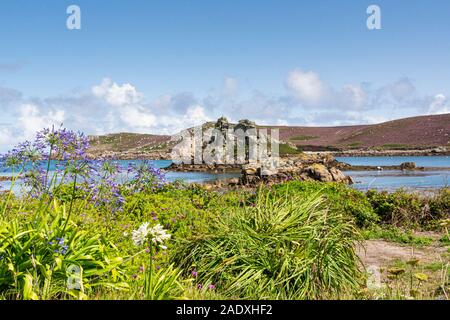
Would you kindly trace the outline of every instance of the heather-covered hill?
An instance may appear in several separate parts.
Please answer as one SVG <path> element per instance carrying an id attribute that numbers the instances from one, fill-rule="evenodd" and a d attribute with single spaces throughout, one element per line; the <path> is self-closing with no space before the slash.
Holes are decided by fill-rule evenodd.
<path id="1" fill-rule="evenodd" d="M 343 150 L 366 149 L 393 150 L 412 150 L 450 146 L 450 114 L 422 116 L 400 119 L 372 125 L 362 125 L 326 127 L 288 126 L 265 126 L 265 128 L 276 128 L 280 130 L 280 139 L 291 146 L 295 145 L 302 150 Z M 91 136 L 91 155 L 95 157 L 100 156 L 128 158 L 166 158 L 173 144 L 170 140 L 170 136 L 164 135 L 124 133 L 119 133 L 100 136 Z M 214 126 L 214 122 L 204 124 L 206 126 Z"/>
<path id="2" fill-rule="evenodd" d="M 442 115 L 423 116 L 400 119 L 373 125 L 339 126 L 335 127 L 302 127 L 298 126 L 280 127 L 275 127 L 280 129 L 280 139 L 291 142 L 301 147 L 330 147 L 342 149 L 348 149 L 371 148 L 376 147 L 386 149 L 410 149 L 443 146 L 449 146 L 450 140 L 450 114 L 444 114 Z"/>

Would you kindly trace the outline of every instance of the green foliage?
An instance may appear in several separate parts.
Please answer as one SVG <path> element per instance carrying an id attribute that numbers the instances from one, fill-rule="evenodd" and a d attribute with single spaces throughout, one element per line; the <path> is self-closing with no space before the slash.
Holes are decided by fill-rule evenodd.
<path id="1" fill-rule="evenodd" d="M 117 250 L 112 244 L 77 229 L 70 224 L 64 229 L 66 216 L 64 207 L 59 207 L 55 200 L 53 210 L 43 217 L 36 217 L 26 222 L 21 222 L 17 219 L 10 221 L 0 220 L 0 290 L 4 297 L 18 299 L 48 299 L 69 297 L 82 298 L 91 292 L 96 286 L 106 286 L 118 288 L 127 288 L 123 281 L 123 272 L 120 265 L 123 261 L 123 257 L 119 256 Z M 69 278 L 69 268 L 75 268 L 79 270 L 80 290 L 72 290 L 66 285 Z"/>
<path id="2" fill-rule="evenodd" d="M 397 150 L 405 150 L 417 148 L 417 147 L 405 144 L 386 144 L 379 146 L 380 149 Z"/>
<path id="3" fill-rule="evenodd" d="M 378 217 L 374 212 L 364 193 L 353 189 L 343 184 L 337 183 L 326 183 L 303 181 L 301 182 L 295 181 L 284 184 L 281 184 L 273 187 L 273 196 L 277 197 L 286 192 L 290 195 L 298 196 L 301 199 L 306 199 L 312 194 L 320 193 L 323 196 L 325 205 L 336 211 L 345 213 L 347 215 L 355 219 L 358 226 L 368 226 L 373 224 L 378 221 Z"/>
<path id="4" fill-rule="evenodd" d="M 408 244 L 419 246 L 428 245 L 432 243 L 433 239 L 429 237 L 421 236 L 414 235 L 412 231 L 408 230 L 404 230 L 391 226 L 386 226 L 382 227 L 378 226 L 373 227 L 362 231 L 362 232 L 365 239 L 381 239 L 399 243 Z"/>
<path id="5" fill-rule="evenodd" d="M 424 197 L 417 193 L 410 193 L 404 190 L 398 190 L 392 193 L 384 191 L 381 192 L 372 190 L 367 192 L 367 197 L 376 213 L 380 218 L 382 222 L 399 226 L 412 227 L 425 226 L 436 220 L 448 217 L 450 213 L 450 189 L 445 188 L 435 195 Z"/>
<path id="6" fill-rule="evenodd" d="M 174 299 L 178 297 L 182 294 L 183 290 L 183 286 L 180 281 L 181 275 L 181 271 L 173 267 L 173 265 L 169 265 L 168 267 L 151 272 L 145 272 L 144 281 L 144 286 L 142 295 L 144 299 L 149 300 L 161 300 Z"/>
<path id="7" fill-rule="evenodd" d="M 124 205 L 112 214 L 107 206 L 99 206 L 87 195 L 89 191 L 79 183 L 74 191 L 73 184 L 56 186 L 52 193 L 41 198 L 16 197 L 12 194 L 0 195 L 0 284 L 0 297 L 6 299 L 288 299 L 356 298 L 360 296 L 361 276 L 354 248 L 361 235 L 356 226 L 362 227 L 362 235 L 367 239 L 381 239 L 413 245 L 429 245 L 432 238 L 416 236 L 408 227 L 438 228 L 448 232 L 449 189 L 444 189 L 434 195 L 421 196 L 400 191 L 391 193 L 371 191 L 366 194 L 342 184 L 293 181 L 256 190 L 240 190 L 221 192 L 206 191 L 201 185 L 188 185 L 178 182 L 159 188 L 147 188 L 140 192 L 124 192 Z M 160 223 L 173 236 L 165 248 L 157 248 L 150 253 L 144 248 L 137 249 L 132 240 L 132 232 L 145 222 L 150 222 L 151 227 Z M 80 271 L 81 285 L 79 289 L 69 289 L 67 285 L 73 265 Z M 448 245 L 448 235 L 440 239 L 442 245 Z M 199 275 L 192 276 L 194 268 Z"/>
<path id="8" fill-rule="evenodd" d="M 348 146 L 346 147 L 353 148 L 357 148 L 361 146 L 363 144 L 360 142 L 354 142 L 346 145 Z"/>
<path id="9" fill-rule="evenodd" d="M 294 148 L 290 146 L 287 144 L 279 144 L 279 153 L 281 156 L 283 155 L 287 155 L 298 154 L 302 152 L 296 148 Z"/>
<path id="10" fill-rule="evenodd" d="M 316 136 L 302 135 L 298 136 L 295 136 L 290 138 L 290 140 L 298 140 L 303 141 L 312 140 L 320 138 L 321 137 Z"/>
<path id="11" fill-rule="evenodd" d="M 215 283 L 227 296 L 242 298 L 275 299 L 299 299 L 308 298 L 315 299 L 357 289 L 360 274 L 357 265 L 358 259 L 354 250 L 354 244 L 359 238 L 358 232 L 350 221 L 339 212 L 325 209 L 321 198 L 316 195 L 306 198 L 288 195 L 275 199 L 270 192 L 260 191 L 254 205 L 241 208 L 225 208 L 220 215 L 208 222 L 208 230 L 185 239 L 178 239 L 176 252 L 171 259 L 185 270 L 197 269 L 199 283 Z"/>

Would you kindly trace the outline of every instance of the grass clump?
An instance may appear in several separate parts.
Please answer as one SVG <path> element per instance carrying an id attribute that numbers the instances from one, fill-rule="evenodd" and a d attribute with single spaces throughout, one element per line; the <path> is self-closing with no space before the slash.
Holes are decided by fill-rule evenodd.
<path id="1" fill-rule="evenodd" d="M 378 217 L 364 193 L 353 189 L 345 185 L 338 183 L 323 183 L 312 181 L 294 181 L 292 182 L 278 185 L 273 187 L 273 197 L 277 197 L 287 192 L 288 194 L 297 196 L 302 199 L 306 199 L 312 194 L 319 193 L 323 196 L 324 204 L 333 210 L 341 212 L 352 218 L 359 227 L 367 227 L 373 225 L 378 221 Z"/>
<path id="2" fill-rule="evenodd" d="M 351 221 L 338 211 L 325 209 L 322 198 L 316 194 L 307 198 L 287 195 L 274 200 L 267 191 L 260 191 L 254 205 L 226 210 L 209 222 L 207 231 L 193 236 L 187 239 L 179 239 L 177 252 L 173 257 L 174 262 L 186 270 L 196 270 L 197 281 L 202 284 L 214 283 L 229 297 L 241 298 L 276 299 L 318 299 L 356 290 L 359 286 L 360 272 L 357 267 L 358 259 L 354 249 L 355 242 L 360 239 L 360 235 Z"/>

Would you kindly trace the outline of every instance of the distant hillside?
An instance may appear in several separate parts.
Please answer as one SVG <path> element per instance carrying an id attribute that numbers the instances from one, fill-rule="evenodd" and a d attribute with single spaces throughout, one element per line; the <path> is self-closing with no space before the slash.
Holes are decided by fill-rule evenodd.
<path id="1" fill-rule="evenodd" d="M 450 113 L 441 115 L 423 116 L 400 119 L 378 124 L 368 125 L 325 127 L 289 126 L 264 126 L 264 128 L 276 128 L 280 130 L 280 140 L 292 147 L 296 146 L 301 150 L 313 150 L 317 151 L 326 150 L 330 151 L 364 149 L 393 150 L 411 150 L 450 146 Z M 166 158 L 173 144 L 170 140 L 170 136 L 161 135 L 122 133 L 99 136 L 90 136 L 91 146 L 90 154 L 95 157 L 100 156 L 129 158 Z M 208 126 L 214 126 L 214 122 L 204 124 Z"/>
<path id="2" fill-rule="evenodd" d="M 333 127 L 302 127 L 298 126 L 274 127 L 280 129 L 280 139 L 291 142 L 304 149 L 318 147 L 318 149 L 336 148 L 341 150 L 367 148 L 400 149 L 411 149 L 442 146 L 449 146 L 450 142 L 450 114 L 442 114 L 444 115 L 422 116 L 400 119 L 372 125 L 341 126 Z"/>
<path id="3" fill-rule="evenodd" d="M 138 134 L 132 133 L 119 133 L 100 136 L 90 136 L 90 147 L 89 154 L 94 157 L 117 157 L 119 154 L 121 158 L 126 158 L 130 159 L 135 158 L 139 158 L 149 156 L 149 158 L 164 158 L 166 153 L 170 147 L 170 136 L 164 135 Z"/>

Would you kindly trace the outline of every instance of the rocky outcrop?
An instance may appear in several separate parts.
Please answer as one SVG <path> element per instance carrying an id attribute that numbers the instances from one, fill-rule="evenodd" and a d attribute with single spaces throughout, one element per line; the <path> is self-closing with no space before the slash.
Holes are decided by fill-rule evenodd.
<path id="1" fill-rule="evenodd" d="M 94 153 L 88 152 L 87 156 L 91 159 L 96 159 L 96 160 L 100 159 L 123 160 L 170 160 L 172 155 L 168 152 L 162 151 L 157 151 L 149 152 L 132 150 L 134 151 L 126 151 L 120 152 L 110 151 L 106 151 Z"/>
<path id="2" fill-rule="evenodd" d="M 337 168 L 330 165 L 333 163 L 334 159 L 328 157 L 320 162 L 311 162 L 313 159 L 307 159 L 307 161 L 303 161 L 296 158 L 283 159 L 276 168 L 265 168 L 259 165 L 248 164 L 242 167 L 242 175 L 240 180 L 240 184 L 248 186 L 254 186 L 260 184 L 270 184 L 283 182 L 291 180 L 312 180 L 324 182 L 340 182 L 348 184 L 352 184 L 353 180 Z"/>
<path id="3" fill-rule="evenodd" d="M 401 164 L 400 167 L 401 170 L 412 170 L 416 168 L 416 164 L 413 162 L 405 162 Z"/>
<path id="4" fill-rule="evenodd" d="M 0 182 L 3 181 L 10 181 L 14 178 L 11 176 L 0 176 Z"/>
<path id="5" fill-rule="evenodd" d="M 241 165 L 235 164 L 237 165 L 225 164 L 193 164 L 173 163 L 164 169 L 165 171 L 186 172 L 208 172 L 215 173 L 236 172 L 241 172 Z"/>

